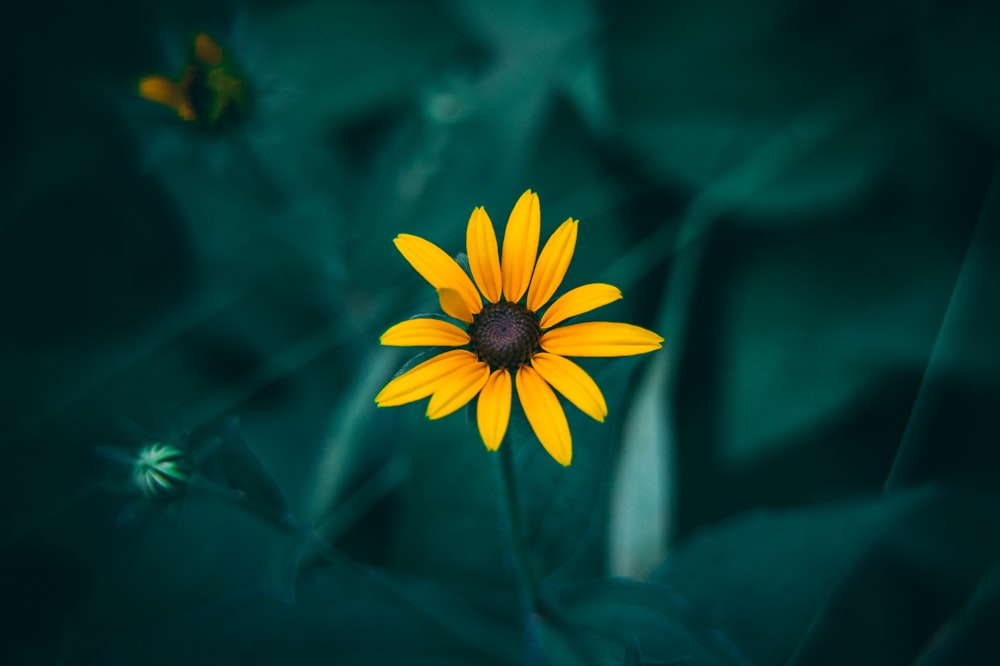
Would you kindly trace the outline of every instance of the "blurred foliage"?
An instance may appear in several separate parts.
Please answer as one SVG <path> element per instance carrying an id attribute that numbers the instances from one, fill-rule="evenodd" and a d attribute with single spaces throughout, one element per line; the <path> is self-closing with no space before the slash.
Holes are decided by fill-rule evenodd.
<path id="1" fill-rule="evenodd" d="M 0 23 L 8 94 L 0 130 L 0 290 L 5 308 L 0 375 L 6 479 L 2 492 L 0 663 L 8 664 L 821 664 L 975 664 L 1000 662 L 992 630 L 1000 616 L 999 356 L 1000 148 L 1000 9 L 995 2 L 651 2 L 322 0 L 233 2 L 21 3 Z M 510 441 L 529 565 L 542 580 L 539 604 L 524 606 L 496 462 L 461 415 L 428 423 L 422 404 L 378 411 L 373 396 L 408 356 L 377 344 L 388 324 L 438 307 L 433 294 L 391 246 L 397 233 L 416 233 L 457 254 L 471 208 L 483 204 L 501 226 L 516 195 L 529 187 L 541 194 L 543 237 L 570 215 L 581 220 L 578 247 L 564 286 L 610 281 L 626 295 L 597 316 L 652 327 L 667 338 L 661 357 L 584 363 L 608 397 L 609 418 L 599 425 L 569 407 L 575 462 L 566 470 L 551 462 L 515 412 Z M 176 71 L 198 30 L 218 39 L 251 86 L 251 114 L 221 132 L 194 129 L 135 93 L 142 75 Z M 159 434 L 178 402 L 193 476 L 169 498 L 145 497 L 129 481 L 129 466 L 151 435 L 115 426 L 125 418 Z"/>

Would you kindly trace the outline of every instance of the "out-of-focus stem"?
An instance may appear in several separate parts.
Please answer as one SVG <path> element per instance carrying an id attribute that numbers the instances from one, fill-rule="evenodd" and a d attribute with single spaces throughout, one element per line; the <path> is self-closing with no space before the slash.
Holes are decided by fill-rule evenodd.
<path id="1" fill-rule="evenodd" d="M 499 460 L 504 499 L 503 503 L 506 520 L 517 573 L 528 608 L 532 611 L 539 610 L 540 601 L 539 586 L 537 578 L 524 537 L 520 515 L 520 508 L 514 471 L 513 452 L 511 443 L 506 437 L 500 447 Z"/>

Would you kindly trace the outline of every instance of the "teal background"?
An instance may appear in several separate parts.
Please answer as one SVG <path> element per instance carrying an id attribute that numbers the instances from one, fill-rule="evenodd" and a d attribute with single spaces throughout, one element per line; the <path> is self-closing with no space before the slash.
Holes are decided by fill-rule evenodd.
<path id="1" fill-rule="evenodd" d="M 988 664 L 1000 661 L 992 630 L 1000 616 L 1000 476 L 998 252 L 1000 248 L 1000 8 L 995 2 L 727 1 L 686 2 L 333 0 L 325 2 L 24 3 L 3 20 L 0 229 L 2 511 L 0 661 L 5 664 L 887 664 Z M 566 404 L 574 439 L 574 464 L 565 470 L 549 459 L 516 413 L 511 436 L 527 541 L 555 614 L 526 612 L 518 595 L 495 461 L 461 414 L 429 423 L 422 404 L 378 410 L 373 396 L 407 359 L 406 351 L 379 347 L 378 336 L 393 322 L 438 308 L 432 292 L 392 247 L 395 234 L 416 233 L 457 254 L 472 207 L 484 204 L 498 229 L 527 187 L 540 193 L 543 239 L 568 217 L 581 219 L 577 250 L 563 289 L 598 280 L 621 286 L 625 299 L 587 317 L 646 325 L 665 336 L 664 351 L 633 359 L 583 360 L 609 399 L 610 417 L 598 425 Z M 134 93 L 141 75 L 178 76 L 194 33 L 213 35 L 241 67 L 253 94 L 253 113 L 225 132 L 191 127 Z M 126 450 L 186 429 L 202 481 L 171 501 L 145 501 L 129 487 L 127 470 L 99 452 Z"/>

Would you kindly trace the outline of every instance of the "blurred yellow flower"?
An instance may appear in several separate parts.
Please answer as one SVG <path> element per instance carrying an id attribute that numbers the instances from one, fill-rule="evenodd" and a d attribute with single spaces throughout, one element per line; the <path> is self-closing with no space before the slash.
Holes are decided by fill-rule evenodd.
<path id="1" fill-rule="evenodd" d="M 420 237 L 401 234 L 393 242 L 412 267 L 437 290 L 442 311 L 465 324 L 465 328 L 439 319 L 415 318 L 392 326 L 381 337 L 382 345 L 455 347 L 419 364 L 390 381 L 374 399 L 380 407 L 403 405 L 430 396 L 427 416 L 435 420 L 457 411 L 478 395 L 477 424 L 487 449 L 498 450 L 508 426 L 514 387 L 531 428 L 547 452 L 563 466 L 571 464 L 572 442 L 566 416 L 553 388 L 587 415 L 602 423 L 608 410 L 598 385 L 582 368 L 566 357 L 610 357 L 635 355 L 660 349 L 664 338 L 649 330 L 625 323 L 591 322 L 557 326 L 568 319 L 621 299 L 621 290 L 609 284 L 589 283 L 566 292 L 539 315 L 561 284 L 575 250 L 578 220 L 568 219 L 554 232 L 538 255 L 540 224 L 538 195 L 528 190 L 519 198 L 508 219 L 501 255 L 492 221 L 482 207 L 473 210 L 467 229 L 467 252 L 472 278 L 443 249 Z"/>
<path id="2" fill-rule="evenodd" d="M 143 76 L 138 85 L 138 92 L 141 97 L 170 108 L 184 121 L 201 123 L 211 128 L 245 112 L 249 102 L 247 91 L 242 74 L 223 49 L 208 35 L 200 32 L 194 39 L 190 59 L 179 82 L 160 75 Z"/>

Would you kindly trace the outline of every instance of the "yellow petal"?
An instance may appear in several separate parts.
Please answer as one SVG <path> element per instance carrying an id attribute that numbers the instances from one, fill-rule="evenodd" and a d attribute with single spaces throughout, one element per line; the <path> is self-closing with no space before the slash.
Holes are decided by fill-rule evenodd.
<path id="1" fill-rule="evenodd" d="M 515 302 L 521 299 L 528 287 L 534 267 L 538 247 L 540 230 L 540 212 L 537 194 L 527 190 L 520 197 L 511 212 L 504 235 L 501 263 L 504 295 L 508 301 Z"/>
<path id="2" fill-rule="evenodd" d="M 612 285 L 600 283 L 593 283 L 578 287 L 565 293 L 553 302 L 541 318 L 540 325 L 542 329 L 547 329 L 571 317 L 591 311 L 622 298 L 620 290 Z"/>
<path id="3" fill-rule="evenodd" d="M 194 44 L 194 50 L 196 58 L 206 65 L 213 67 L 220 65 L 223 59 L 223 52 L 221 47 L 207 35 L 202 33 L 196 36 Z"/>
<path id="4" fill-rule="evenodd" d="M 458 293 L 470 312 L 476 314 L 482 310 L 482 300 L 472 281 L 455 260 L 437 246 L 423 238 L 401 233 L 393 242 L 404 257 L 419 274 L 436 289 L 453 289 Z"/>
<path id="5" fill-rule="evenodd" d="M 545 351 L 564 356 L 597 357 L 609 357 L 628 356 L 650 352 L 662 348 L 663 338 L 652 331 L 626 323 L 598 322 L 587 322 L 551 329 L 542 335 L 539 344 Z"/>
<path id="6" fill-rule="evenodd" d="M 183 97 L 180 87 L 174 82 L 162 76 L 148 76 L 141 79 L 138 88 L 139 95 L 148 100 L 175 108 L 180 99 Z"/>
<path id="7" fill-rule="evenodd" d="M 462 366 L 437 383 L 428 405 L 427 416 L 431 419 L 439 419 L 452 413 L 468 404 L 481 390 L 489 378 L 490 370 L 486 363 L 477 361 Z"/>
<path id="8" fill-rule="evenodd" d="M 473 323 L 474 319 L 473 315 L 458 292 L 453 289 L 444 288 L 438 290 L 439 302 L 443 312 L 468 324 Z"/>
<path id="9" fill-rule="evenodd" d="M 470 337 L 465 331 L 451 323 L 431 318 L 419 318 L 401 322 L 389 328 L 380 338 L 381 344 L 388 346 L 461 346 L 469 343 Z"/>
<path id="10" fill-rule="evenodd" d="M 487 449 L 493 451 L 497 450 L 501 444 L 508 427 L 511 405 L 511 379 L 509 371 L 505 369 L 499 369 L 492 373 L 479 395 L 477 407 L 477 423 L 482 438 Z"/>
<path id="11" fill-rule="evenodd" d="M 606 402 L 600 389 L 596 383 L 580 366 L 568 359 L 558 355 L 541 352 L 533 356 L 531 364 L 543 379 L 582 411 L 602 423 L 608 412 Z"/>
<path id="12" fill-rule="evenodd" d="M 469 221 L 467 229 L 467 253 L 472 274 L 476 284 L 481 292 L 489 302 L 495 303 L 499 300 L 501 293 L 501 273 L 497 241 L 494 227 L 484 208 L 479 207 L 474 209 Z"/>
<path id="13" fill-rule="evenodd" d="M 146 99 L 171 108 L 184 120 L 193 120 L 195 116 L 194 111 L 182 86 L 162 76 L 149 76 L 141 79 L 138 88 L 139 95 Z"/>
<path id="14" fill-rule="evenodd" d="M 528 292 L 527 308 L 536 312 L 545 305 L 561 284 L 573 256 L 577 238 L 578 220 L 567 219 L 551 236 L 539 255 Z"/>
<path id="15" fill-rule="evenodd" d="M 469 351 L 460 349 L 447 351 L 419 364 L 390 381 L 374 399 L 379 407 L 396 406 L 416 401 L 432 394 L 439 381 L 448 378 L 450 374 L 462 368 L 477 363 L 476 356 Z"/>
<path id="16" fill-rule="evenodd" d="M 572 452 L 572 442 L 568 424 L 562 407 L 553 391 L 541 376 L 530 366 L 523 366 L 516 371 L 515 382 L 519 399 L 526 417 L 540 442 L 546 450 L 556 461 L 565 466 L 571 464 Z"/>

